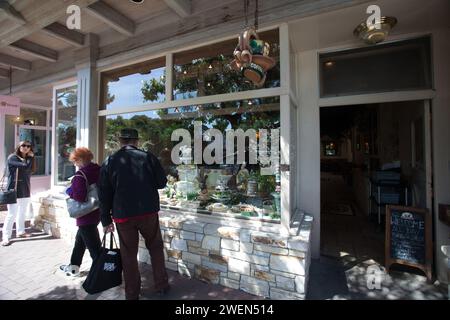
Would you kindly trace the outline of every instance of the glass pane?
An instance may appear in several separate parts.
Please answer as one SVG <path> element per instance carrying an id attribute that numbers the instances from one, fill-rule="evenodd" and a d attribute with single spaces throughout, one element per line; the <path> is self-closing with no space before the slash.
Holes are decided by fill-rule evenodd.
<path id="1" fill-rule="evenodd" d="M 399 90 L 407 90 L 428 89 L 432 87 L 431 75 L 430 38 L 425 38 L 411 40 L 380 45 L 372 47 L 325 54 L 320 55 L 321 97 L 394 91 Z"/>
<path id="2" fill-rule="evenodd" d="M 76 129 L 77 107 L 77 86 L 73 86 L 73 87 L 61 89 L 56 91 L 56 98 L 57 118 L 56 122 L 58 169 L 58 174 L 57 183 L 68 182 L 70 177 L 75 173 L 75 168 L 68 159 L 71 151 L 76 147 Z"/>
<path id="3" fill-rule="evenodd" d="M 21 128 L 19 134 L 19 140 L 22 141 L 26 140 L 32 143 L 36 161 L 36 170 L 34 175 L 45 175 L 46 148 L 46 130 L 27 129 Z"/>
<path id="4" fill-rule="evenodd" d="M 235 101 L 201 105 L 189 106 L 113 116 L 107 116 L 105 122 L 105 155 L 109 155 L 119 149 L 118 133 L 122 127 L 133 127 L 139 131 L 140 139 L 139 146 L 154 153 L 159 159 L 169 178 L 168 188 L 160 191 L 161 202 L 164 207 L 179 210 L 191 210 L 205 214 L 224 215 L 248 219 L 262 219 L 270 221 L 279 221 L 280 205 L 280 197 L 276 190 L 275 172 L 267 172 L 260 170 L 276 164 L 272 161 L 271 155 L 279 155 L 279 142 L 280 110 L 279 97 L 246 101 Z M 187 134 L 186 138 L 172 138 L 172 134 Z M 243 130 L 241 137 L 235 137 L 238 128 Z M 266 155 L 270 161 L 264 162 L 261 155 Z M 185 147 L 179 146 L 182 141 L 186 143 Z"/>
<path id="5" fill-rule="evenodd" d="M 251 90 L 258 88 L 239 73 L 232 69 L 230 65 L 234 58 L 233 53 L 237 45 L 237 40 L 233 39 L 219 43 L 175 54 L 174 59 L 174 100 L 181 99 Z M 270 51 L 269 56 L 275 59 L 276 65 L 267 72 L 266 80 L 263 88 L 280 87 L 279 52 L 279 29 L 258 33 L 259 38 L 270 44 Z"/>
<path id="6" fill-rule="evenodd" d="M 46 126 L 47 124 L 47 114 L 45 110 L 34 109 L 24 108 L 21 107 L 20 114 L 20 124 L 27 125 L 42 126 Z"/>
<path id="7" fill-rule="evenodd" d="M 102 74 L 103 88 L 103 109 L 112 110 L 122 107 L 137 106 L 152 102 L 161 102 L 165 101 L 165 58 L 149 61 L 124 68 L 108 72 Z"/>

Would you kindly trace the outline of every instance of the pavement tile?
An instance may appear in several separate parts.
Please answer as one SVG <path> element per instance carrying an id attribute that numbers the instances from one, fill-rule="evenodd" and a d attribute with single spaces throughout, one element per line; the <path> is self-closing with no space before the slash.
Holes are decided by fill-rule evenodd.
<path id="1" fill-rule="evenodd" d="M 86 274 L 79 278 L 68 278 L 57 272 L 60 265 L 68 263 L 73 246 L 64 240 L 39 236 L 12 242 L 12 246 L 0 248 L 0 300 L 34 300 L 38 299 L 59 300 L 124 300 L 124 292 L 123 285 L 96 295 L 89 295 L 80 287 L 83 282 L 92 262 L 88 252 L 86 252 L 81 269 Z M 174 289 L 169 299 L 181 299 L 188 296 L 194 299 L 261 299 L 261 298 L 236 290 L 229 292 L 221 292 L 222 286 L 211 286 L 196 280 L 190 280 L 173 271 L 168 271 L 170 283 Z M 143 285 L 151 288 L 153 280 L 151 266 L 140 264 L 142 280 Z M 160 299 L 148 293 L 146 299 Z M 35 234 L 40 234 L 29 229 L 28 232 Z M 214 294 L 220 292 L 219 296 Z"/>

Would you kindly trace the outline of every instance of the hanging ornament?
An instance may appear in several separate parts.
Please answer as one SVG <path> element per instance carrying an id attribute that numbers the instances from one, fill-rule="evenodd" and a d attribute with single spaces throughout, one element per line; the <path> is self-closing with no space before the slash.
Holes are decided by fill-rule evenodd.
<path id="1" fill-rule="evenodd" d="M 244 0 L 245 26 L 244 30 L 238 37 L 238 44 L 233 54 L 235 58 L 230 64 L 233 69 L 240 73 L 258 87 L 262 87 L 266 79 L 266 75 L 267 71 L 274 67 L 276 63 L 273 58 L 269 57 L 270 49 L 270 45 L 266 42 L 260 39 L 256 31 L 258 27 L 258 0 L 256 0 L 254 25 L 251 27 L 248 26 L 248 12 L 249 0 Z"/>

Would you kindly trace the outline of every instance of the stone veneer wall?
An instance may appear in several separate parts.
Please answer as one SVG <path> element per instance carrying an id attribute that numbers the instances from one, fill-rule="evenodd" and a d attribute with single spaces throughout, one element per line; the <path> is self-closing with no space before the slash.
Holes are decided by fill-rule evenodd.
<path id="1" fill-rule="evenodd" d="M 32 204 L 34 216 L 32 220 L 32 225 L 36 228 L 55 237 L 64 239 L 67 243 L 72 244 L 74 243 L 76 232 L 78 231 L 78 227 L 76 226 L 75 219 L 69 217 L 66 206 L 65 200 L 43 193 L 33 196 L 32 197 Z M 98 230 L 101 230 L 100 225 Z"/>
<path id="2" fill-rule="evenodd" d="M 160 216 L 161 230 L 164 242 L 166 262 L 166 267 L 183 275 L 199 279 L 206 282 L 225 286 L 272 299 L 305 299 L 311 254 L 310 249 L 310 237 L 312 225 L 312 216 L 301 214 L 296 227 L 291 230 L 292 236 L 281 236 L 278 224 L 254 222 L 239 219 L 227 218 L 220 219 L 213 217 L 185 214 L 179 212 L 161 211 Z M 69 217 L 65 207 L 65 201 L 51 196 L 36 196 L 31 200 L 35 217 L 32 222 L 34 226 L 56 237 L 65 239 L 69 243 L 73 243 L 77 229 L 74 219 Z M 141 236 L 139 255 L 139 261 L 150 263 L 150 257 Z"/>
<path id="3" fill-rule="evenodd" d="M 293 236 L 280 236 L 279 225 L 264 223 L 255 224 L 244 220 L 232 219 L 228 220 L 185 215 L 169 212 L 161 212 L 160 220 L 165 249 L 166 267 L 187 276 L 196 278 L 207 282 L 245 291 L 252 294 L 273 299 L 305 299 L 311 254 L 310 249 L 310 236 L 312 224 L 312 217 L 305 215 Z M 150 264 L 150 259 L 142 238 L 140 244 L 139 259 Z"/>

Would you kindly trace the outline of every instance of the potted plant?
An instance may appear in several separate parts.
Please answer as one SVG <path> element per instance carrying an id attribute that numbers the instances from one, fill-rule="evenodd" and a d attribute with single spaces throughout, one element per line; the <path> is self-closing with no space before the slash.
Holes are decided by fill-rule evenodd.
<path id="1" fill-rule="evenodd" d="M 258 190 L 264 195 L 268 195 L 275 191 L 276 184 L 274 175 L 259 175 L 258 178 Z"/>
<path id="2" fill-rule="evenodd" d="M 272 196 L 274 200 L 274 204 L 276 211 L 276 212 L 279 216 L 281 213 L 281 190 L 279 186 L 277 186 L 274 192 L 271 193 L 271 197 Z"/>

